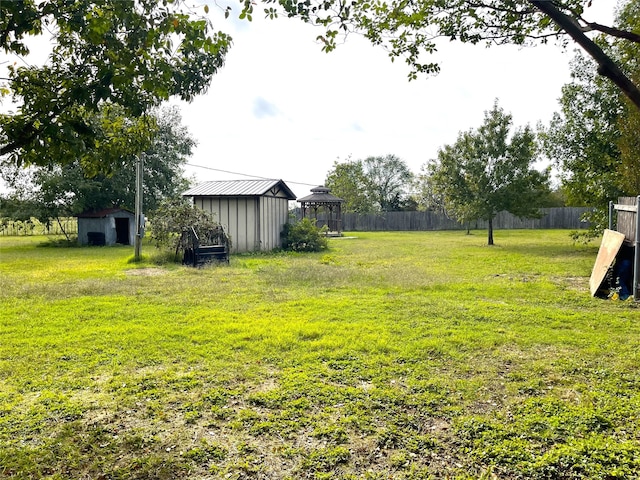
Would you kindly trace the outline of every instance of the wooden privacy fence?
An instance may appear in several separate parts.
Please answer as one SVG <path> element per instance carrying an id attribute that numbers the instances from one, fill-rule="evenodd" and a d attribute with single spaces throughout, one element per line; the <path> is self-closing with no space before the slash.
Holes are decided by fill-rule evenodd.
<path id="1" fill-rule="evenodd" d="M 343 231 L 413 231 L 446 230 L 464 230 L 468 227 L 440 213 L 430 212 L 406 211 L 408 212 L 388 212 L 380 214 L 368 214 L 342 213 Z M 584 207 L 561 207 L 555 208 L 540 209 L 543 215 L 540 219 L 520 219 L 507 212 L 500 212 L 494 220 L 494 229 L 584 229 L 589 227 L 589 223 L 582 221 L 583 215 L 592 209 Z M 0 222 L 0 236 L 19 235 L 50 235 L 62 233 L 57 222 L 52 222 L 48 227 L 35 220 L 31 222 L 20 222 L 4 221 Z M 77 234 L 77 220 L 74 216 L 62 220 L 65 231 L 70 234 Z M 470 227 L 474 229 L 486 229 L 488 226 L 486 221 L 471 222 Z M 322 220 L 321 214 L 318 219 Z"/>
<path id="2" fill-rule="evenodd" d="M 367 214 L 343 213 L 343 231 L 418 231 L 441 230 L 460 230 L 468 228 L 466 224 L 462 224 L 440 213 L 430 212 L 408 211 L 404 212 L 387 212 L 379 214 Z M 582 220 L 584 214 L 592 210 L 585 207 L 562 207 L 541 209 L 542 217 L 538 219 L 521 219 L 507 212 L 500 212 L 493 221 L 493 229 L 585 229 L 589 227 L 589 223 Z M 485 221 L 474 221 L 469 226 L 474 229 L 487 229 L 489 224 Z"/>

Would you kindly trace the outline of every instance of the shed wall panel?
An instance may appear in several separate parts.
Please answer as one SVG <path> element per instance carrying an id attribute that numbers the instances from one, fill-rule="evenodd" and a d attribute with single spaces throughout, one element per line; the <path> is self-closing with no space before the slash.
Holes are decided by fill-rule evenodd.
<path id="1" fill-rule="evenodd" d="M 259 237 L 257 218 L 258 208 L 258 199 L 256 198 L 247 199 L 246 223 L 247 225 L 247 236 L 246 240 L 247 244 L 247 251 L 255 251 L 260 250 Z"/>
<path id="2" fill-rule="evenodd" d="M 261 242 L 260 246 L 260 250 L 267 250 L 267 246 L 269 242 L 268 231 L 268 225 L 267 225 L 265 212 L 266 212 L 268 207 L 266 199 L 267 198 L 261 197 L 260 202 L 259 212 L 258 212 L 260 224 L 260 238 Z"/>
<path id="3" fill-rule="evenodd" d="M 115 245 L 117 240 L 115 224 L 115 219 L 112 217 L 107 218 L 103 228 L 105 236 L 105 245 Z M 113 221 L 113 226 L 112 224 Z"/>
<path id="4" fill-rule="evenodd" d="M 268 237 L 266 248 L 268 250 L 275 248 L 274 230 L 274 226 L 276 215 L 276 203 L 274 198 L 270 197 L 266 197 L 267 208 L 265 211 L 265 221 L 268 226 Z"/>
<path id="5" fill-rule="evenodd" d="M 195 205 L 214 214 L 216 220 L 224 227 L 232 242 L 231 253 L 237 253 L 255 251 L 268 251 L 280 247 L 280 234 L 282 227 L 288 220 L 288 198 L 279 196 L 215 198 L 201 197 L 194 197 L 193 201 Z"/>
<path id="6" fill-rule="evenodd" d="M 261 242 L 260 249 L 264 251 L 268 250 L 268 247 L 270 243 L 270 234 L 269 227 L 267 219 L 268 203 L 268 199 L 264 197 L 260 197 L 260 207 L 259 211 L 260 221 L 261 235 L 260 233 Z"/>
<path id="7" fill-rule="evenodd" d="M 230 237 L 232 244 L 231 252 L 236 253 L 254 251 L 259 244 L 258 227 L 256 224 L 258 205 L 258 198 L 249 197 L 213 198 L 197 197 L 194 200 L 194 204 L 203 209 L 214 214 L 214 219 L 224 227 L 225 231 Z"/>
<path id="8" fill-rule="evenodd" d="M 288 220 L 288 201 L 286 198 L 274 197 L 261 197 L 260 201 L 261 203 L 260 215 L 262 244 L 261 249 L 267 251 L 281 247 L 280 234 L 282 227 Z"/>
<path id="9" fill-rule="evenodd" d="M 87 245 L 88 243 L 88 232 L 98 232 L 105 233 L 105 224 L 104 219 L 96 218 L 78 218 L 78 240 L 80 244 Z"/>
<path id="10" fill-rule="evenodd" d="M 268 210 L 269 211 L 265 212 L 267 216 L 266 220 L 269 227 L 269 233 L 267 249 L 270 250 L 277 246 L 277 200 L 271 197 L 267 197 L 268 203 Z"/>
<path id="11" fill-rule="evenodd" d="M 242 232 L 236 220 L 237 218 L 237 199 L 233 198 L 223 199 L 219 199 L 222 211 L 223 221 L 221 222 L 232 239 L 233 243 L 237 243 L 242 237 Z M 235 251 L 238 251 L 237 246 Z"/>
<path id="12" fill-rule="evenodd" d="M 237 246 L 236 249 L 240 251 L 246 251 L 247 243 L 246 204 L 245 199 L 237 199 L 237 198 L 232 201 L 233 207 L 232 209 L 233 215 L 230 222 L 236 225 L 236 238 L 235 236 Z"/>
<path id="13" fill-rule="evenodd" d="M 219 215 L 218 220 L 225 228 L 232 235 L 237 235 L 237 232 L 231 229 L 229 223 L 229 199 L 219 199 Z"/>
<path id="14" fill-rule="evenodd" d="M 244 198 L 237 198 L 236 203 L 235 216 L 234 221 L 238 227 L 237 229 L 236 246 L 236 250 L 240 252 L 245 252 L 250 251 L 250 244 L 249 239 L 251 227 L 247 221 L 248 199 Z"/>

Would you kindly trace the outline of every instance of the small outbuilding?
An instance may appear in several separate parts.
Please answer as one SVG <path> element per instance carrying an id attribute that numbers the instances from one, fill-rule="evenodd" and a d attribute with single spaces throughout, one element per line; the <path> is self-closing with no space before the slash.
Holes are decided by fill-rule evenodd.
<path id="1" fill-rule="evenodd" d="M 233 180 L 229 181 L 212 181 L 203 183 L 188 190 L 181 195 L 189 197 L 196 206 L 214 214 L 215 220 L 222 225 L 231 242 L 231 253 L 238 253 L 258 251 L 269 251 L 281 247 L 281 232 L 284 226 L 289 220 L 289 201 L 297 199 L 295 195 L 283 180 Z"/>
<path id="2" fill-rule="evenodd" d="M 133 245 L 135 233 L 135 214 L 128 210 L 120 208 L 109 208 L 104 210 L 83 213 L 77 216 L 78 222 L 78 242 L 82 245 L 113 245 L 118 244 L 129 245 Z"/>
<path id="3" fill-rule="evenodd" d="M 613 291 L 617 293 L 610 298 L 626 299 L 630 296 L 636 301 L 640 301 L 640 195 L 636 197 L 619 197 L 617 205 L 610 201 L 609 212 L 609 228 L 605 230 L 603 236 L 590 280 L 590 289 L 592 296 L 604 296 Z"/>
<path id="4" fill-rule="evenodd" d="M 342 216 L 341 211 L 344 200 L 331 194 L 330 189 L 324 186 L 319 186 L 311 189 L 312 194 L 297 200 L 300 204 L 302 218 L 313 218 L 316 222 L 316 226 L 321 227 L 326 226 L 328 235 L 340 236 L 342 231 Z"/>

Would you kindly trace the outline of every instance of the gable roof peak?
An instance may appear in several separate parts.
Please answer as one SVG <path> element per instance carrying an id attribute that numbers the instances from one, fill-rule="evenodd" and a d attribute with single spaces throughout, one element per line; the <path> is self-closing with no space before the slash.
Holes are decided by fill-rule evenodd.
<path id="1" fill-rule="evenodd" d="M 290 200 L 295 200 L 296 196 L 282 179 L 258 179 L 256 180 L 237 180 L 215 181 L 208 181 L 193 187 L 183 193 L 181 196 L 262 196 L 270 192 L 275 196 L 278 193 L 283 193 L 286 198 Z"/>

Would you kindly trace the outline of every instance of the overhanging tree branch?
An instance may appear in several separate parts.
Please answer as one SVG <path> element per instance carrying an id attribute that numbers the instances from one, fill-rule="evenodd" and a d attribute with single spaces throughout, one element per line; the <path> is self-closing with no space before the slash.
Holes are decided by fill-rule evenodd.
<path id="1" fill-rule="evenodd" d="M 582 29 L 574 20 L 557 9 L 550 0 L 527 0 L 548 16 L 571 37 L 595 60 L 598 65 L 598 73 L 608 78 L 615 83 L 640 111 L 640 90 L 624 73 L 616 64 L 597 44 L 587 37 Z"/>
<path id="2" fill-rule="evenodd" d="M 53 47 L 45 65 L 9 68 L 9 79 L 4 79 L 18 105 L 18 113 L 0 115 L 0 156 L 7 155 L 16 163 L 40 165 L 61 164 L 86 155 L 95 163 L 96 170 L 110 171 L 113 166 L 88 150 L 94 150 L 97 143 L 81 117 L 106 103 L 121 105 L 127 117 L 138 118 L 147 110 L 174 95 L 188 102 L 207 89 L 214 75 L 222 66 L 232 39 L 222 32 L 214 32 L 210 20 L 195 9 L 183 8 L 184 0 L 161 4 L 156 0 L 138 0 L 134 2 L 78 0 L 72 3 L 62 0 L 10 1 L 2 3 L 0 19 L 0 51 L 17 55 L 28 55 L 27 37 L 40 35 L 52 26 Z M 62 114 L 58 122 L 46 117 L 52 107 Z M 171 44 L 179 45 L 174 49 L 169 48 Z"/>
<path id="3" fill-rule="evenodd" d="M 631 42 L 640 43 L 640 34 L 607 26 L 594 22 L 586 22 L 587 27 L 582 30 L 585 31 L 599 31 L 608 35 L 619 38 L 631 41 Z"/>

